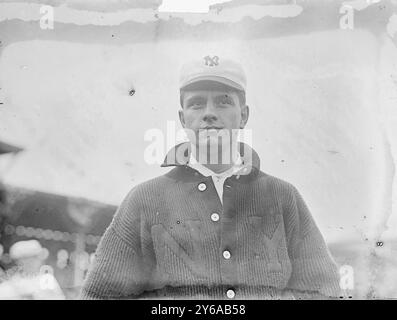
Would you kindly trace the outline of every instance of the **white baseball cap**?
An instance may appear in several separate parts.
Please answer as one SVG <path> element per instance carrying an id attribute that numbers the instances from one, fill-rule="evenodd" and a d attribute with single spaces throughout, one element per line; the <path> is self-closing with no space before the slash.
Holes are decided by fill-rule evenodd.
<path id="1" fill-rule="evenodd" d="M 11 246 L 9 251 L 10 257 L 14 260 L 25 258 L 34 257 L 46 258 L 47 250 L 42 247 L 40 243 L 36 240 L 28 240 L 24 241 L 20 241 L 15 243 Z"/>
<path id="2" fill-rule="evenodd" d="M 184 89 L 193 84 L 200 82 L 206 82 L 210 81 L 219 83 L 245 92 L 246 88 L 246 75 L 241 65 L 235 61 L 217 56 L 211 56 L 207 55 L 197 60 L 191 61 L 182 66 L 180 74 L 180 89 Z"/>

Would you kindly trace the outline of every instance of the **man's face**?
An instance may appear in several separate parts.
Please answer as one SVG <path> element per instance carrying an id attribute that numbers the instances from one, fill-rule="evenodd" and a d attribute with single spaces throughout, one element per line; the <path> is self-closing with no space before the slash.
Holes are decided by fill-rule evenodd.
<path id="1" fill-rule="evenodd" d="M 36 273 L 34 272 L 39 272 L 40 268 L 42 265 L 42 259 L 38 256 L 33 256 L 31 257 L 27 257 L 18 259 L 17 263 L 23 268 L 25 272 Z"/>
<path id="2" fill-rule="evenodd" d="M 235 91 L 226 90 L 199 90 L 185 91 L 182 98 L 182 110 L 179 111 L 179 115 L 182 126 L 186 129 L 191 129 L 197 140 L 200 134 L 204 133 L 211 138 L 211 134 L 215 136 L 221 131 L 227 131 L 233 137 L 232 129 L 235 133 L 240 129 L 244 128 L 248 118 L 248 107 L 245 105 L 241 105 L 238 95 Z"/>

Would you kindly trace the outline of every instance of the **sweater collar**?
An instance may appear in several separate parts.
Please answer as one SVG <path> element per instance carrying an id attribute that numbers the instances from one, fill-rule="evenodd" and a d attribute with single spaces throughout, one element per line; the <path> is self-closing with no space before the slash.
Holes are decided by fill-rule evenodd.
<path id="1" fill-rule="evenodd" d="M 191 153 L 191 146 L 190 142 L 182 142 L 171 149 L 167 154 L 161 166 L 161 167 L 178 166 L 186 166 L 188 165 Z M 258 155 L 255 150 L 245 143 L 239 142 L 238 145 L 239 151 L 243 164 L 244 168 L 241 174 L 249 174 L 254 168 L 254 171 L 260 171 L 260 160 Z M 246 170 L 247 168 L 251 170 Z"/>

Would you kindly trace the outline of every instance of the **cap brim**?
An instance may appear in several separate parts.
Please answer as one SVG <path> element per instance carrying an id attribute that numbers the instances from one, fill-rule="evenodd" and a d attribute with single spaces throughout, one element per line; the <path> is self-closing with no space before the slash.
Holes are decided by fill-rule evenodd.
<path id="1" fill-rule="evenodd" d="M 191 80 L 190 80 L 182 85 L 180 89 L 186 89 L 184 90 L 191 89 L 216 89 L 220 87 L 224 87 L 225 86 L 229 88 L 241 91 L 245 91 L 245 90 L 242 86 L 235 82 L 229 79 L 223 77 L 215 76 L 201 76 L 203 77 L 198 77 Z"/>

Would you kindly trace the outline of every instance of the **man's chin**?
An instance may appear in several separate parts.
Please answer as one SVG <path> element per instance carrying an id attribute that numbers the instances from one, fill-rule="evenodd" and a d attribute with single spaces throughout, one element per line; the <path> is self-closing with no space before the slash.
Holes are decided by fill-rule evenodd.
<path id="1" fill-rule="evenodd" d="M 221 148 L 222 144 L 220 142 L 219 144 L 219 139 L 218 137 L 208 136 L 205 138 L 200 140 L 198 144 L 199 148 L 203 148 L 208 149 L 206 148 L 215 149 Z"/>
<path id="2" fill-rule="evenodd" d="M 206 155 L 212 157 L 214 157 L 214 159 L 218 159 L 223 153 L 227 152 L 229 151 L 226 151 L 231 149 L 221 144 L 216 141 L 212 141 L 210 140 L 205 143 L 198 144 L 198 153 L 202 155 Z"/>

